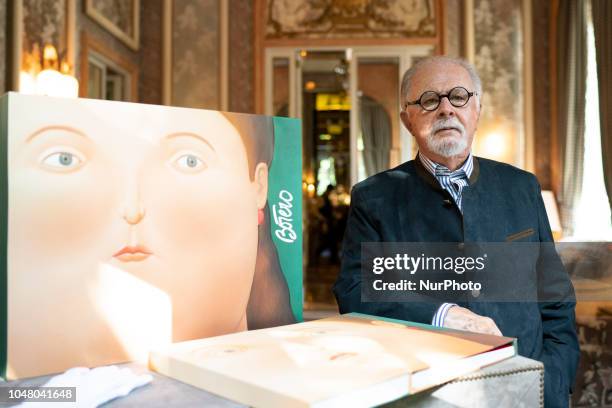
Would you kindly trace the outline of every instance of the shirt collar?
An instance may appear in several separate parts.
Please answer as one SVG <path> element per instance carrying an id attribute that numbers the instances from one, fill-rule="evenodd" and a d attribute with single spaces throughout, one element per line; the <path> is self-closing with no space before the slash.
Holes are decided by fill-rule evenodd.
<path id="1" fill-rule="evenodd" d="M 427 171 L 435 177 L 436 177 L 436 169 L 441 169 L 448 170 L 445 166 L 437 163 L 433 161 L 426 156 L 420 151 L 418 153 L 418 157 L 421 162 Z M 469 179 L 472 173 L 474 166 L 474 162 L 472 153 L 470 152 L 467 158 L 460 168 L 459 168 L 453 172 L 448 172 L 451 174 L 461 171 L 463 171 L 468 179 Z"/>

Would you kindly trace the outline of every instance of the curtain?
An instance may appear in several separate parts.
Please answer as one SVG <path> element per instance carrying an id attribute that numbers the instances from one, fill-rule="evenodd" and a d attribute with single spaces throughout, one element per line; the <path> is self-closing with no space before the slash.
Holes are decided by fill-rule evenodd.
<path id="1" fill-rule="evenodd" d="M 592 14 L 596 51 L 600 119 L 601 135 L 604 176 L 609 203 L 612 208 L 612 1 L 608 0 L 592 0 Z"/>
<path id="2" fill-rule="evenodd" d="M 585 103 L 586 89 L 587 55 L 586 2 L 571 0 L 559 0 L 559 5 L 557 27 L 557 51 L 558 126 L 562 165 L 562 190 L 560 196 L 560 204 L 561 220 L 565 235 L 573 235 L 574 211 L 580 198 L 583 178 L 584 158 Z"/>
<path id="3" fill-rule="evenodd" d="M 360 110 L 362 138 L 364 147 L 363 154 L 366 176 L 370 176 L 385 170 L 389 168 L 389 160 L 391 140 L 391 124 L 389 116 L 384 107 L 373 99 L 365 95 L 360 98 Z"/>

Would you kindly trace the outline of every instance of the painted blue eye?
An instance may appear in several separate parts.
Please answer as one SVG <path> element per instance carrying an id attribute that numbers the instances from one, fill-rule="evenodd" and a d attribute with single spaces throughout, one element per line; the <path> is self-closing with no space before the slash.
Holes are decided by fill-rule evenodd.
<path id="1" fill-rule="evenodd" d="M 55 152 L 48 155 L 42 160 L 43 164 L 55 170 L 71 170 L 76 168 L 80 166 L 83 162 L 83 160 L 73 153 L 61 151 L 59 152 Z"/>
<path id="2" fill-rule="evenodd" d="M 174 161 L 174 164 L 177 169 L 182 171 L 193 172 L 200 171 L 206 168 L 205 164 L 200 158 L 195 155 L 191 154 L 183 154 Z"/>

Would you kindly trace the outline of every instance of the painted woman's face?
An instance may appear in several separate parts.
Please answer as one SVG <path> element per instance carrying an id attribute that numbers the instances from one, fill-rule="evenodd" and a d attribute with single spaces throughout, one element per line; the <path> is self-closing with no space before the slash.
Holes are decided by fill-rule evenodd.
<path id="1" fill-rule="evenodd" d="M 46 323 L 9 320 L 9 351 L 26 353 L 33 346 L 22 339 L 38 343 L 41 335 L 59 342 L 75 337 L 95 348 L 106 350 L 115 346 L 130 356 L 171 338 L 175 341 L 221 334 L 246 329 L 245 313 L 255 266 L 258 235 L 258 210 L 265 205 L 267 178 L 251 180 L 245 148 L 235 128 L 218 112 L 83 100 L 75 101 L 43 98 L 16 101 L 17 111 L 33 113 L 10 124 L 9 141 L 9 270 L 10 316 L 27 316 L 29 310 L 44 311 Z"/>

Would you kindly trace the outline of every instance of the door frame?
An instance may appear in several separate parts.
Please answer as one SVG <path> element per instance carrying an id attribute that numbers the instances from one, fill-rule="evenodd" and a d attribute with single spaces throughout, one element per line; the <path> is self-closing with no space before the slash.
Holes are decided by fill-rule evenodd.
<path id="1" fill-rule="evenodd" d="M 349 66 L 349 92 L 351 105 L 350 116 L 350 174 L 351 186 L 358 182 L 358 151 L 357 144 L 359 119 L 358 88 L 358 58 L 397 58 L 399 63 L 398 72 L 398 83 L 401 84 L 402 74 L 413 64 L 413 58 L 418 58 L 433 55 L 435 51 L 435 46 L 431 44 L 416 44 L 412 45 L 392 46 L 348 46 L 316 46 L 300 47 L 296 46 L 266 47 L 264 58 L 264 114 L 273 116 L 273 58 L 287 58 L 289 63 L 289 116 L 302 119 L 302 75 L 299 54 L 304 51 L 332 51 L 345 52 Z M 392 152 L 391 167 L 412 158 L 413 139 L 407 130 L 400 122 L 400 141 L 399 152 Z M 400 90 L 398 86 L 398 102 L 400 99 Z M 398 109 L 402 108 L 398 104 Z"/>

